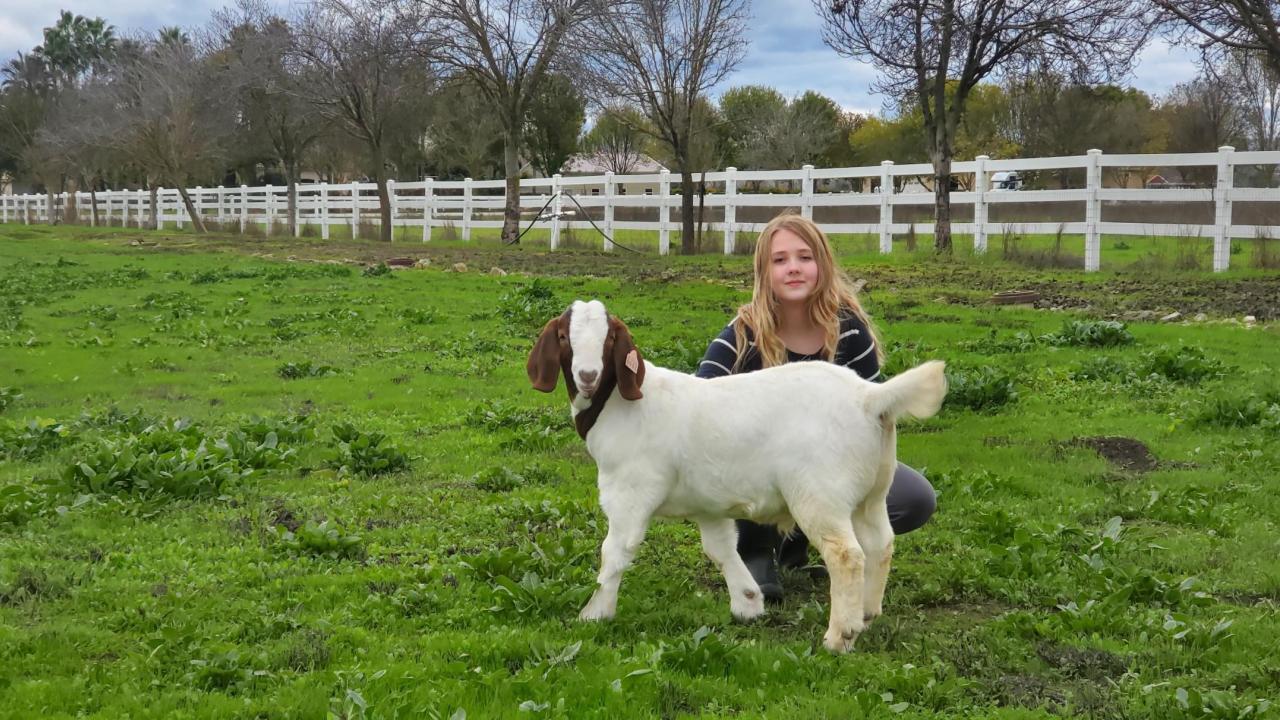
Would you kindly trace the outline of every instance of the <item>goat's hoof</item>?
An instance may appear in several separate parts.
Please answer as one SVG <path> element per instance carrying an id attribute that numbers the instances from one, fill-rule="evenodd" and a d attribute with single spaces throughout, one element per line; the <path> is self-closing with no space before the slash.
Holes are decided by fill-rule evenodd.
<path id="1" fill-rule="evenodd" d="M 731 604 L 731 614 L 736 621 L 745 623 L 750 622 L 760 617 L 765 614 L 765 606 L 762 598 L 758 593 L 754 598 L 739 604 Z"/>
<path id="2" fill-rule="evenodd" d="M 589 604 L 579 613 L 579 621 L 592 622 L 610 620 L 614 617 L 614 611 L 602 608 L 594 608 Z"/>
<path id="3" fill-rule="evenodd" d="M 848 629 L 842 631 L 832 630 L 828 630 L 824 637 L 824 645 L 826 649 L 834 654 L 844 654 L 850 652 L 860 632 L 857 630 Z"/>
<path id="4" fill-rule="evenodd" d="M 880 611 L 865 611 L 863 619 L 865 625 L 880 617 L 881 613 Z"/>

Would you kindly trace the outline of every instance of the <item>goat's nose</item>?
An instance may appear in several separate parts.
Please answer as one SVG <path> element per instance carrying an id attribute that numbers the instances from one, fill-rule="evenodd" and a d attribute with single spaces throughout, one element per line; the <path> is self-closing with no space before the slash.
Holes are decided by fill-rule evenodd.
<path id="1" fill-rule="evenodd" d="M 579 373 L 582 384 L 589 386 L 594 385 L 599 375 L 599 372 L 594 370 L 586 371 L 584 370 Z"/>

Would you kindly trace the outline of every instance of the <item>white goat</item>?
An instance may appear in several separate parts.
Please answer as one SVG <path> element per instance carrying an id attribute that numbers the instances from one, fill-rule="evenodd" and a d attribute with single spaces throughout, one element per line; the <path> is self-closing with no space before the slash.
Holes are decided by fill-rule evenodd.
<path id="1" fill-rule="evenodd" d="M 664 369 L 642 360 L 624 323 L 608 315 L 602 303 L 576 301 L 564 314 L 547 322 L 530 355 L 527 370 L 534 388 L 550 393 L 563 373 L 576 426 L 598 466 L 599 500 L 608 520 L 597 590 L 579 616 L 586 621 L 613 617 L 621 576 L 632 561 L 653 516 L 687 518 L 698 523 L 705 552 L 725 575 L 733 617 L 746 621 L 764 613 L 762 593 L 736 551 L 735 518 L 789 527 L 797 524 L 820 549 L 830 575 L 832 608 L 824 645 L 833 652 L 848 652 L 867 621 L 880 614 L 894 540 L 885 499 L 896 465 L 896 419 L 904 415 L 926 418 L 939 410 L 946 388 L 942 362 L 928 362 L 879 385 L 865 380 L 849 369 L 825 362 L 794 363 L 750 373 L 708 380 Z"/>

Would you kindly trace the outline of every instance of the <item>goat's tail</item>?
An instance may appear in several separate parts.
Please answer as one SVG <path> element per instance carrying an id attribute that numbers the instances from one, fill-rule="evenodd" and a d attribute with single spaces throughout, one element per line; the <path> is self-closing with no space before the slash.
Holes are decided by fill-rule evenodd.
<path id="1" fill-rule="evenodd" d="M 883 416 L 891 422 L 905 415 L 923 419 L 930 417 L 938 412 L 945 396 L 947 387 L 943 361 L 929 361 L 900 374 L 885 382 L 874 386 L 868 398 L 868 409 L 876 416 Z"/>

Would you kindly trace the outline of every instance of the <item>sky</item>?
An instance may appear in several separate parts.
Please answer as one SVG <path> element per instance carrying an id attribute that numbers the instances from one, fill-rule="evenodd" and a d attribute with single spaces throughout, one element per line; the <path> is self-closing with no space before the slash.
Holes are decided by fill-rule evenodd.
<path id="1" fill-rule="evenodd" d="M 750 45 L 742 63 L 712 94 L 716 95 L 732 86 L 752 84 L 774 87 L 790 98 L 812 89 L 830 97 L 847 110 L 869 113 L 881 111 L 886 99 L 869 91 L 876 74 L 873 66 L 842 58 L 821 42 L 820 23 L 808 0 L 753 0 L 752 19 L 748 30 Z M 59 7 L 90 17 L 101 16 L 117 28 L 118 34 L 155 30 L 164 26 L 194 27 L 206 23 L 212 11 L 227 4 L 224 0 L 116 0 L 112 2 L 63 0 L 55 5 L 19 0 L 0 3 L 0 59 L 6 61 L 20 51 L 28 51 L 41 42 L 43 28 L 56 22 Z M 1142 53 L 1134 73 L 1125 83 L 1157 96 L 1197 75 L 1194 53 L 1156 41 Z"/>

